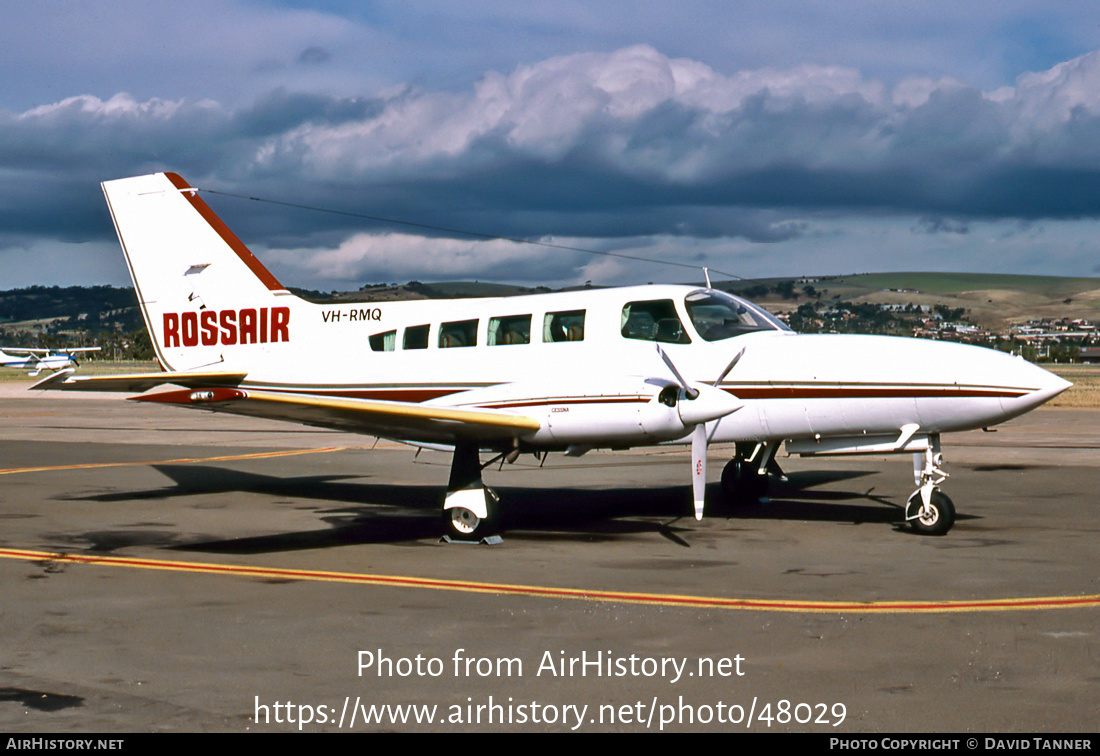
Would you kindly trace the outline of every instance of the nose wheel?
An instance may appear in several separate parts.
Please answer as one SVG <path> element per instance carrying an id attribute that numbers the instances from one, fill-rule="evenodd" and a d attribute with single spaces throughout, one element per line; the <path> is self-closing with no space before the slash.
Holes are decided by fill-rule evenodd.
<path id="1" fill-rule="evenodd" d="M 938 536 L 946 534 L 952 527 L 955 521 L 956 513 L 952 500 L 940 490 L 939 485 L 949 476 L 941 468 L 943 461 L 938 433 L 930 437 L 929 447 L 923 452 L 914 454 L 914 480 L 918 487 L 909 497 L 905 511 L 905 520 L 915 532 L 922 535 Z"/>
<path id="2" fill-rule="evenodd" d="M 948 496 L 936 488 L 931 492 L 929 501 L 926 505 L 922 500 L 920 491 L 915 492 L 909 499 L 906 509 L 906 519 L 914 532 L 923 535 L 937 536 L 946 534 L 954 524 L 956 514 L 953 502 Z"/>

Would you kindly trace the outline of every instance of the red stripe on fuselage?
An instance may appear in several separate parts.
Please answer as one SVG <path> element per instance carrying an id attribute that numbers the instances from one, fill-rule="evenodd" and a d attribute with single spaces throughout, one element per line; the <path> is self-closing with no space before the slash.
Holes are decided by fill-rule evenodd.
<path id="1" fill-rule="evenodd" d="M 886 398 L 1018 398 L 1026 395 L 1034 389 L 981 387 L 960 388 L 955 386 L 894 388 L 875 386 L 814 387 L 806 386 L 723 386 L 724 390 L 742 399 L 863 399 Z M 287 393 L 325 397 L 421 403 L 485 386 L 467 387 L 418 387 L 336 388 L 316 389 L 285 386 L 254 385 L 250 387 L 276 393 Z M 648 403 L 652 397 L 633 395 L 629 396 L 531 398 L 472 405 L 492 409 L 502 409 L 569 404 L 606 404 Z"/>
<path id="2" fill-rule="evenodd" d="M 742 399 L 854 399 L 899 398 L 1018 398 L 1036 389 L 990 387 L 931 386 L 909 387 L 862 386 L 857 385 L 843 386 L 726 386 L 720 388 Z"/>
<path id="3" fill-rule="evenodd" d="M 640 396 L 604 396 L 600 397 L 563 397 L 509 401 L 480 405 L 475 405 L 495 409 L 507 409 L 521 407 L 558 405 L 569 404 L 603 404 L 648 403 L 652 397 Z"/>

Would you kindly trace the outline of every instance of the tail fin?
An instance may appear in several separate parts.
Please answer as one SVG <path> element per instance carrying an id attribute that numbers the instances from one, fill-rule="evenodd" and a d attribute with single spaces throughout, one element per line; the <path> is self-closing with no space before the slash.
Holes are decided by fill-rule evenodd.
<path id="1" fill-rule="evenodd" d="M 102 186 L 157 355 L 167 370 L 188 370 L 229 362 L 262 346 L 289 340 L 290 307 L 295 299 L 287 291 L 181 177 L 171 172 L 104 182 Z"/>

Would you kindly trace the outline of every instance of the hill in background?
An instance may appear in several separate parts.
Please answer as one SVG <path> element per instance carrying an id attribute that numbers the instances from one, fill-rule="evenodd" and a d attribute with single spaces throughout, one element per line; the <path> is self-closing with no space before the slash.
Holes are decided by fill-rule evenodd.
<path id="1" fill-rule="evenodd" d="M 1095 322 L 1100 320 L 1100 279 L 994 274 L 922 273 L 906 272 L 866 274 L 818 279 L 817 289 L 828 289 L 828 297 L 878 304 L 899 304 L 942 305 L 952 308 L 965 308 L 969 321 L 993 331 L 1002 331 L 1012 324 L 1023 323 L 1033 319 L 1086 319 Z"/>
<path id="2" fill-rule="evenodd" d="M 714 286 L 743 295 L 775 312 L 792 314 L 808 302 L 820 307 L 840 303 L 859 305 L 915 305 L 963 312 L 962 319 L 997 333 L 1035 318 L 1100 320 L 1100 278 L 1071 278 L 1015 275 L 901 272 L 819 277 L 715 281 Z M 132 288 L 96 287 L 31 287 L 0 292 L 0 345 L 46 347 L 98 345 L 104 347 L 102 356 L 109 359 L 152 359 L 152 353 Z M 292 291 L 309 300 L 324 303 L 502 296 L 548 292 L 549 288 L 475 282 L 449 282 L 425 283 L 414 281 L 404 284 L 369 284 L 351 292 L 325 292 L 297 289 Z"/>

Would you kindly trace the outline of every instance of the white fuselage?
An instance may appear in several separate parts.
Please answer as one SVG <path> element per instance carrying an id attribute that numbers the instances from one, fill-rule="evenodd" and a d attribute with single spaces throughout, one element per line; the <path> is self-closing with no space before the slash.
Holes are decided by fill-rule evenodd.
<path id="1" fill-rule="evenodd" d="M 40 389 L 145 391 L 171 383 L 181 389 L 142 394 L 141 400 L 315 425 L 454 449 L 443 513 L 449 535 L 472 540 L 495 527 L 496 497 L 483 486 L 480 453 L 489 448 L 512 462 L 522 453 L 561 450 L 577 455 L 596 447 L 622 448 L 672 442 L 691 443 L 691 476 L 695 517 L 704 516 L 709 442 L 756 442 L 746 455 L 740 447 L 723 472 L 723 487 L 732 498 L 760 498 L 780 442 L 796 454 L 913 452 L 917 488 L 904 514 L 922 533 L 944 534 L 954 521 L 953 505 L 936 489 L 942 478 L 939 434 L 993 425 L 1037 407 L 1070 384 L 1021 359 L 986 349 L 913 339 L 842 335 L 796 335 L 758 306 L 716 290 L 662 285 L 539 294 L 506 298 L 331 304 L 311 304 L 288 292 L 179 174 L 163 173 L 104 182 L 103 188 L 163 373 L 83 377 L 61 372 L 35 384 Z"/>
<path id="2" fill-rule="evenodd" d="M 672 420 L 656 394 L 677 380 L 658 352 L 658 344 L 689 383 L 710 386 L 742 349 L 743 357 L 719 386 L 743 406 L 707 426 L 711 441 L 789 440 L 828 437 L 897 437 L 903 428 L 916 425 L 924 435 L 990 426 L 1026 412 L 1063 390 L 1069 384 L 1022 359 L 992 350 L 944 342 L 881 336 L 794 334 L 740 299 L 754 325 L 745 332 L 708 341 L 702 336 L 706 314 L 693 313 L 686 302 L 707 292 L 686 286 L 642 286 L 496 298 L 315 305 L 288 294 L 274 297 L 268 312 L 225 311 L 164 313 L 148 312 L 161 360 L 170 370 L 241 369 L 249 374 L 241 388 L 505 410 L 539 419 L 543 427 L 523 439 L 534 446 L 628 446 L 684 439 L 692 424 Z M 633 330 L 627 314 L 647 309 L 661 312 L 660 326 Z M 215 292 L 204 296 L 211 303 L 221 299 Z"/>

